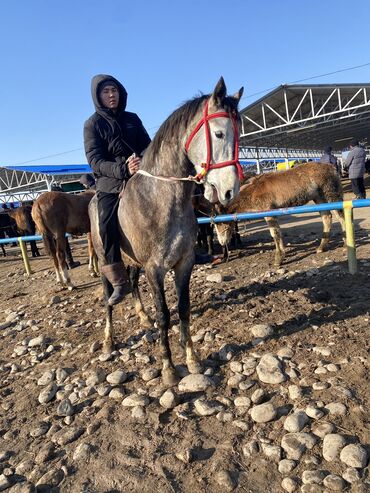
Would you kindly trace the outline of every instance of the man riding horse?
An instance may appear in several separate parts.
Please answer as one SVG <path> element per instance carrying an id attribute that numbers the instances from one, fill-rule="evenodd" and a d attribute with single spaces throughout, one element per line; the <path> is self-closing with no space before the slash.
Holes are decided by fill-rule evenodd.
<path id="1" fill-rule="evenodd" d="M 92 80 L 91 90 L 96 112 L 84 123 L 84 145 L 88 162 L 93 170 L 96 181 L 99 221 L 99 229 L 105 255 L 106 265 L 101 265 L 101 271 L 115 289 L 109 299 L 109 304 L 113 305 L 122 301 L 125 295 L 131 292 L 131 286 L 121 257 L 117 214 L 119 195 L 127 181 L 138 171 L 140 163 L 140 156 L 149 144 L 151 140 L 140 119 L 136 114 L 126 111 L 127 91 L 119 81 L 110 75 L 96 75 Z"/>

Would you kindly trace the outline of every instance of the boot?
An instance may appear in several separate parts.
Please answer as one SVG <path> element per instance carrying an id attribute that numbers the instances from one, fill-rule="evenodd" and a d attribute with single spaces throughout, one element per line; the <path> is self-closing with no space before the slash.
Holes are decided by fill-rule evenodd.
<path id="1" fill-rule="evenodd" d="M 132 292 L 132 286 L 129 279 L 127 272 L 122 261 L 111 264 L 108 264 L 101 266 L 101 272 L 106 278 L 110 283 L 113 286 L 114 290 L 107 303 L 111 306 L 115 305 L 119 303 L 123 300 L 126 295 Z"/>
<path id="2" fill-rule="evenodd" d="M 68 240 L 67 238 L 66 243 L 66 258 L 68 269 L 72 269 L 77 267 L 81 265 L 79 261 L 74 261 L 72 255 L 72 254 Z"/>

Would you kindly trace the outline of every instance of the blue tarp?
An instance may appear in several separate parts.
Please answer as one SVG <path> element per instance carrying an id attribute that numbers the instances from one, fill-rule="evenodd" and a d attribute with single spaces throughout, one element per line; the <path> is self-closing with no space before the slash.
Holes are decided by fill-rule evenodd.
<path id="1" fill-rule="evenodd" d="M 49 175 L 60 175 L 77 174 L 92 173 L 91 167 L 87 164 L 76 164 L 54 165 L 44 165 L 37 164 L 33 165 L 0 165 L 0 168 L 5 168 L 11 170 L 31 172 L 48 174 Z"/>

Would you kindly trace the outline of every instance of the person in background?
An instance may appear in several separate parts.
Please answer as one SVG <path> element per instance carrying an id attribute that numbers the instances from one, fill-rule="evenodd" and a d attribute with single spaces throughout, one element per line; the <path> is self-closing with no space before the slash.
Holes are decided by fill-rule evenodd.
<path id="1" fill-rule="evenodd" d="M 324 152 L 320 159 L 320 162 L 324 164 L 328 164 L 333 165 L 333 166 L 338 173 L 338 161 L 336 157 L 332 153 L 332 147 L 330 146 L 326 146 L 324 150 Z"/>
<path id="2" fill-rule="evenodd" d="M 108 301 L 109 305 L 114 305 L 122 301 L 126 294 L 130 293 L 132 289 L 120 252 L 120 238 L 117 211 L 118 213 L 119 195 L 127 181 L 138 171 L 140 163 L 140 157 L 149 144 L 151 140 L 140 119 L 137 114 L 126 111 L 127 91 L 119 81 L 110 75 L 99 74 L 93 77 L 91 85 L 92 97 L 96 112 L 84 123 L 84 143 L 86 156 L 89 164 L 93 171 L 96 182 L 98 215 L 99 215 L 99 230 L 103 245 L 106 264 L 101 266 L 101 271 L 104 276 L 114 288 L 113 292 Z"/>
<path id="3" fill-rule="evenodd" d="M 348 169 L 349 177 L 351 181 L 352 190 L 355 195 L 356 199 L 366 199 L 366 193 L 364 181 L 365 166 L 366 154 L 365 149 L 360 146 L 358 139 L 353 139 L 350 143 L 350 151 L 347 156 L 345 164 L 345 168 Z"/>

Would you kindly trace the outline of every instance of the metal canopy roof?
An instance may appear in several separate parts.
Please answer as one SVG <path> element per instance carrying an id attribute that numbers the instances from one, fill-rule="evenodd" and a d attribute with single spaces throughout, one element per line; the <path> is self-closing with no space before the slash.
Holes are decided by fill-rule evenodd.
<path id="1" fill-rule="evenodd" d="M 322 150 L 325 146 L 330 145 L 337 151 L 347 147 L 352 137 L 370 142 L 370 83 L 359 84 L 282 85 L 255 102 L 240 111 L 242 124 L 240 146 L 274 147 L 296 149 L 311 149 Z"/>

